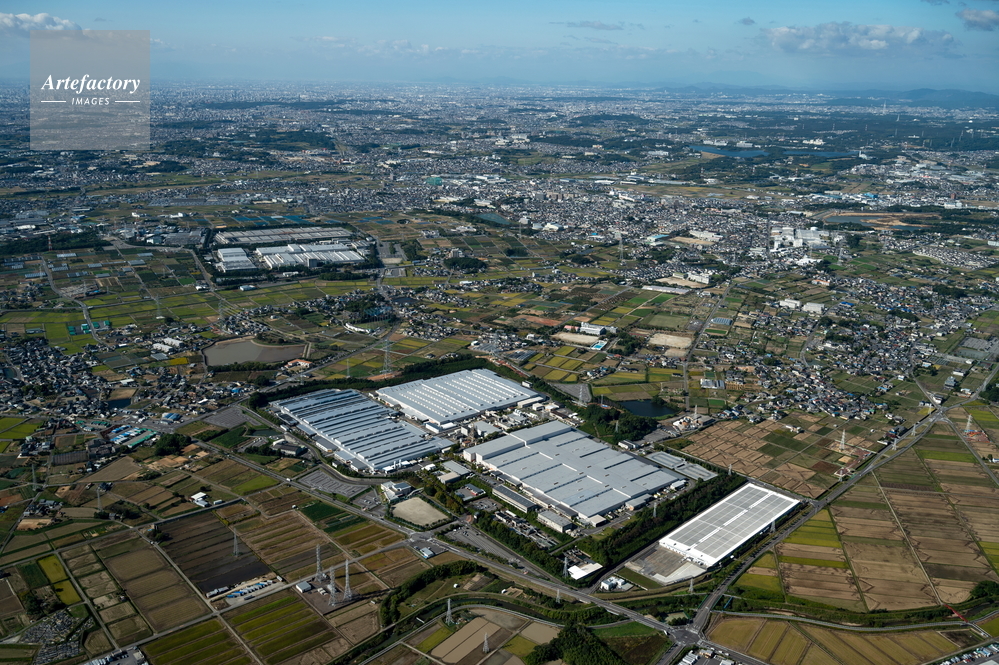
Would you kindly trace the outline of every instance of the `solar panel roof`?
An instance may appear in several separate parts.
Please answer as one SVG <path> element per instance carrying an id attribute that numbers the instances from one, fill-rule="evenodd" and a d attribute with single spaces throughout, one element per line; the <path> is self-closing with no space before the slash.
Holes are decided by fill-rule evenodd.
<path id="1" fill-rule="evenodd" d="M 660 540 L 661 545 L 678 552 L 707 567 L 712 566 L 736 549 L 798 503 L 795 499 L 754 484 L 747 484 L 679 527 Z"/>

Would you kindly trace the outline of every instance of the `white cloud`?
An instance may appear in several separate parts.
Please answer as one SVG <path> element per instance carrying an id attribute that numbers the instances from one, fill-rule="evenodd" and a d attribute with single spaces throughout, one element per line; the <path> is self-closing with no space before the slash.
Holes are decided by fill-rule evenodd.
<path id="1" fill-rule="evenodd" d="M 992 31 L 999 28 L 999 12 L 992 10 L 984 10 L 964 9 L 956 14 L 964 23 L 966 28 L 970 30 L 975 30 Z"/>
<path id="2" fill-rule="evenodd" d="M 774 48 L 785 52 L 821 56 L 890 56 L 903 54 L 950 55 L 955 41 L 952 35 L 944 31 L 928 30 L 916 27 L 885 25 L 857 25 L 846 22 L 839 23 L 831 22 L 815 26 L 766 28 L 761 30 L 761 34 Z"/>
<path id="3" fill-rule="evenodd" d="M 40 13 L 35 15 L 23 14 L 0 13 L 0 37 L 27 37 L 30 30 L 78 30 L 82 28 L 74 22 L 52 16 L 46 13 Z"/>
<path id="4" fill-rule="evenodd" d="M 587 28 L 597 30 L 622 30 L 625 28 L 620 24 L 606 24 L 600 21 L 581 21 L 577 22 L 553 22 L 553 24 L 563 25 L 570 28 Z"/>

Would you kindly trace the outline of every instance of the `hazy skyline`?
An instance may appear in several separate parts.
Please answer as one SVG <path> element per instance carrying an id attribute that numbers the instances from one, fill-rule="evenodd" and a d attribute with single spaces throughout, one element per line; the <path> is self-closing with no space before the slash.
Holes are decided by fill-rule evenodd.
<path id="1" fill-rule="evenodd" d="M 448 0 L 420 3 L 383 0 L 361 4 L 302 2 L 213 2 L 129 3 L 111 0 L 16 3 L 0 0 L 0 78 L 26 77 L 29 29 L 149 29 L 153 40 L 152 71 L 155 78 L 243 78 L 275 80 L 405 81 L 513 79 L 537 83 L 597 82 L 606 83 L 715 83 L 822 88 L 873 86 L 898 89 L 917 87 L 962 88 L 999 94 L 999 0 L 912 0 L 816 2 L 715 0 L 705 3 L 574 1 L 475 3 Z"/>

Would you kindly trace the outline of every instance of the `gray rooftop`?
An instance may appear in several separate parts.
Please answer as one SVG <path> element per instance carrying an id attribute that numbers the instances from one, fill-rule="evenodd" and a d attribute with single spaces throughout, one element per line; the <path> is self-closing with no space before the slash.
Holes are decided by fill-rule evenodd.
<path id="1" fill-rule="evenodd" d="M 441 424 L 476 416 L 487 410 L 507 408 L 525 399 L 539 395 L 534 391 L 501 377 L 489 370 L 478 369 L 463 371 L 441 377 L 415 381 L 378 390 L 378 395 L 387 402 L 397 406 L 410 416 L 420 420 Z"/>
<path id="2" fill-rule="evenodd" d="M 682 554 L 705 567 L 711 567 L 765 528 L 772 522 L 798 504 L 796 500 L 758 485 L 746 484 L 728 496 L 668 534 L 660 540 L 660 545 Z"/>
<path id="3" fill-rule="evenodd" d="M 392 411 L 354 390 L 333 390 L 321 391 L 273 403 L 277 410 L 295 419 L 302 430 L 313 435 L 317 444 L 328 452 L 339 451 L 348 454 L 341 456 L 374 470 L 382 470 L 401 462 L 411 462 L 435 453 L 448 446 L 450 442 L 436 438 L 431 438 L 422 430 L 408 423 L 391 419 Z"/>
<path id="4" fill-rule="evenodd" d="M 516 431 L 503 437 L 466 449 L 463 454 L 468 459 L 495 469 L 516 484 L 524 486 L 532 494 L 553 505 L 557 505 L 586 519 L 617 509 L 632 499 L 656 492 L 677 480 L 680 476 L 613 448 L 559 422 L 552 421 L 538 426 Z"/>

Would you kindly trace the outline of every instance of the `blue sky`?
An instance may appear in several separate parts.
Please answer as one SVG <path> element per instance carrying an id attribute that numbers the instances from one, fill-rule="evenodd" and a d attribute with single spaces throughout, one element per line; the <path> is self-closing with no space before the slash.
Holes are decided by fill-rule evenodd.
<path id="1" fill-rule="evenodd" d="M 999 0 L 797 0 L 684 2 L 637 0 L 503 0 L 488 2 L 473 0 L 367 0 L 363 2 L 186 0 L 164 2 L 107 0 L 62 0 L 18 2 L 0 0 L 0 77 L 26 76 L 27 30 L 40 28 L 149 29 L 153 40 L 152 63 L 154 78 L 240 78 L 363 81 L 489 80 L 501 77 L 543 83 L 584 81 L 693 83 L 697 82 L 804 87 L 955 87 L 999 93 Z"/>

